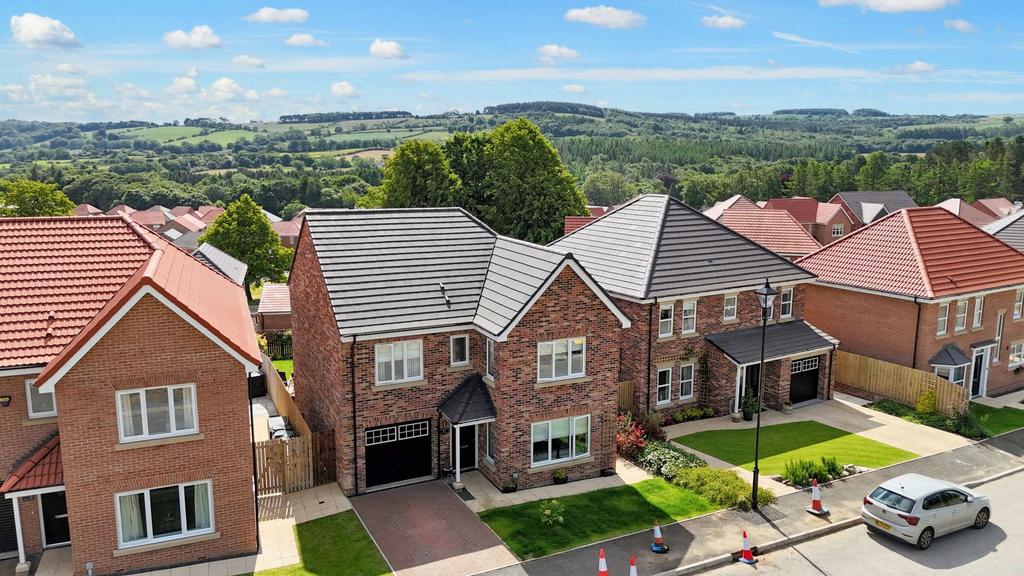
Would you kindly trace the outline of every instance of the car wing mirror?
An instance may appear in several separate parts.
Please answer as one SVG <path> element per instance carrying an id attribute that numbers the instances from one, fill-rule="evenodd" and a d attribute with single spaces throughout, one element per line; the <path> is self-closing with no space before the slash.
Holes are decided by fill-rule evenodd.
<path id="1" fill-rule="evenodd" d="M 968 495 L 966 499 L 966 502 L 969 503 L 973 503 L 975 499 L 974 498 L 973 496 Z"/>

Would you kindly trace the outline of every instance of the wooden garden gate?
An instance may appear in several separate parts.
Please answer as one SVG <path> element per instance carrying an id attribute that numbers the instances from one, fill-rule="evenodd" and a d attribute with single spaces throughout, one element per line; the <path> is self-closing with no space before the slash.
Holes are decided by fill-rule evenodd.
<path id="1" fill-rule="evenodd" d="M 255 443 L 257 483 L 257 492 L 260 496 L 279 493 L 291 493 L 336 481 L 334 438 L 333 430 L 314 432 L 309 435 L 285 439 L 274 439 Z"/>

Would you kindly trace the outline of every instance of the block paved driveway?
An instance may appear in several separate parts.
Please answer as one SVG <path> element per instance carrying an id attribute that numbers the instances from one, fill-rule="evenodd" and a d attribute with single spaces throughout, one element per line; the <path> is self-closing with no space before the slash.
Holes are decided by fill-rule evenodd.
<path id="1" fill-rule="evenodd" d="M 465 576 L 516 564 L 517 560 L 496 535 L 461 500 L 450 488 L 440 481 L 431 481 L 351 498 L 351 503 L 397 576 Z"/>

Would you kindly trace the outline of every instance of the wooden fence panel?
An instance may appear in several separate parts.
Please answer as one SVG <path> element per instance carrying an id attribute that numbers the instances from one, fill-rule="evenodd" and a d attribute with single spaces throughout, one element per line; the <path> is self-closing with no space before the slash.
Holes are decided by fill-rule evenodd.
<path id="1" fill-rule="evenodd" d="M 311 436 L 311 430 L 273 365 L 271 359 L 264 353 L 261 369 L 266 376 L 267 393 L 274 404 L 279 415 L 285 416 L 302 438 Z"/>
<path id="2" fill-rule="evenodd" d="M 255 443 L 257 474 L 257 491 L 260 496 L 279 493 L 291 493 L 335 481 L 334 442 L 334 430 L 328 430 L 294 438 L 268 440 Z"/>
<path id="3" fill-rule="evenodd" d="M 970 393 L 964 388 L 931 373 L 843 351 L 837 351 L 835 358 L 835 377 L 838 385 L 857 390 L 873 397 L 877 396 L 914 406 L 924 391 L 933 391 L 936 395 L 936 408 L 941 414 L 952 415 L 967 408 Z"/>
<path id="4" fill-rule="evenodd" d="M 618 384 L 618 409 L 624 411 L 633 411 L 633 381 L 624 381 L 619 383 Z"/>

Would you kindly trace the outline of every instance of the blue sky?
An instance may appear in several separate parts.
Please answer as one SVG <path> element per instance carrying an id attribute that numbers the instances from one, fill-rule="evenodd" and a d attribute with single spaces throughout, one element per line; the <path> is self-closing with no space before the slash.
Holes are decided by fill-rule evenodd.
<path id="1" fill-rule="evenodd" d="M 418 1 L 327 2 L 303 0 L 281 4 L 181 0 L 137 2 L 10 0 L 3 3 L 9 26 L 0 39 L 0 117 L 55 120 L 141 119 L 163 121 L 193 116 L 226 116 L 235 121 L 276 118 L 279 114 L 316 111 L 402 109 L 418 113 L 479 109 L 489 104 L 534 100 L 566 100 L 645 111 L 765 113 L 782 107 L 873 107 L 896 113 L 1003 113 L 1024 111 L 1024 3 L 1008 0 L 724 0 L 714 3 L 680 0 L 618 1 Z"/>

